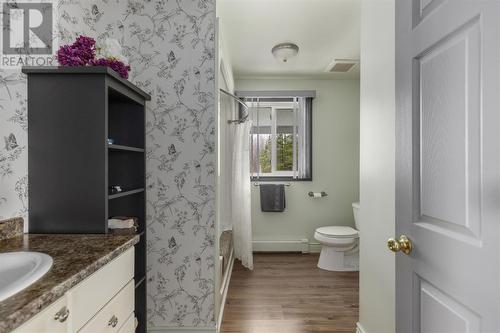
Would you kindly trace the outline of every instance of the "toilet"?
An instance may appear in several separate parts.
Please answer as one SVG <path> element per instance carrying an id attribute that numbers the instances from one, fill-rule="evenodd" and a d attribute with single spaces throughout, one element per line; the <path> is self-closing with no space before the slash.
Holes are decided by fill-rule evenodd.
<path id="1" fill-rule="evenodd" d="M 359 249 L 359 237 L 357 227 L 358 229 L 358 219 L 359 203 L 353 203 L 352 205 L 356 229 L 345 226 L 329 226 L 321 227 L 316 229 L 314 237 L 322 246 L 320 257 L 317 266 L 321 269 L 332 271 L 359 271 L 359 259 L 358 255 Z"/>

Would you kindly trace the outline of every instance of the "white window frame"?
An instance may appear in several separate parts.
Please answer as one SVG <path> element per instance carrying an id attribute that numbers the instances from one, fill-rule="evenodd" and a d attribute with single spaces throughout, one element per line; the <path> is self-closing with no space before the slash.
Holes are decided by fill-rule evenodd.
<path id="1" fill-rule="evenodd" d="M 288 177 L 292 178 L 294 176 L 296 167 L 296 158 L 293 159 L 293 171 L 280 171 L 276 170 L 277 162 L 277 120 L 276 111 L 283 109 L 294 109 L 296 102 L 259 102 L 258 107 L 259 109 L 264 108 L 271 108 L 271 173 L 262 173 L 260 169 L 260 159 L 258 164 L 259 166 L 259 171 L 256 173 L 254 173 L 254 177 L 258 178 L 279 177 Z M 294 134 L 296 131 L 295 124 L 292 124 Z M 296 138 L 294 135 L 294 148 L 296 144 Z"/>

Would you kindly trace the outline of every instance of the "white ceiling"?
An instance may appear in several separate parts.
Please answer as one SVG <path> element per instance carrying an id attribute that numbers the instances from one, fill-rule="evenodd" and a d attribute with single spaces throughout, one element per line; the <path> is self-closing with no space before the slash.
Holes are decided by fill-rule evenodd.
<path id="1" fill-rule="evenodd" d="M 348 73 L 324 73 L 327 66 L 336 58 L 359 59 L 360 51 L 360 0 L 217 0 L 217 14 L 220 18 L 223 41 L 228 51 L 235 77 L 283 77 L 355 78 L 359 76 L 359 68 Z M 299 55 L 287 63 L 280 63 L 271 55 L 271 50 L 274 45 L 283 42 L 295 42 L 300 48 Z"/>

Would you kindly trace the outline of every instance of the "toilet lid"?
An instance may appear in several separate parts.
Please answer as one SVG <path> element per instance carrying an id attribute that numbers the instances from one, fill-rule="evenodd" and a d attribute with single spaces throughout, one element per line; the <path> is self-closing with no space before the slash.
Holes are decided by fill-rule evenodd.
<path id="1" fill-rule="evenodd" d="M 325 227 L 321 227 L 315 230 L 317 232 L 327 237 L 345 238 L 358 237 L 358 231 L 350 227 L 344 226 L 329 226 Z"/>

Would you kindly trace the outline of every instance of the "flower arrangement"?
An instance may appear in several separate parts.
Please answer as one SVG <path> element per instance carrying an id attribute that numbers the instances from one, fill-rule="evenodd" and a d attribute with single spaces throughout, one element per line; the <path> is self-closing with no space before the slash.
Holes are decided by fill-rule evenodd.
<path id="1" fill-rule="evenodd" d="M 99 58 L 101 59 L 97 59 L 91 60 L 89 64 L 93 66 L 104 66 L 109 67 L 114 70 L 121 76 L 124 78 L 128 78 L 128 73 L 130 70 L 130 66 L 126 65 L 121 61 L 115 59 L 107 58 Z"/>
<path id="2" fill-rule="evenodd" d="M 57 53 L 56 57 L 60 65 L 65 66 L 106 66 L 111 68 L 116 71 L 119 75 L 126 79 L 128 78 L 128 74 L 131 69 L 129 65 L 126 65 L 127 59 L 123 56 L 121 47 L 117 41 L 113 39 L 107 39 L 100 46 L 96 46 L 96 42 L 93 38 L 85 36 L 79 36 L 73 44 L 61 46 Z"/>

